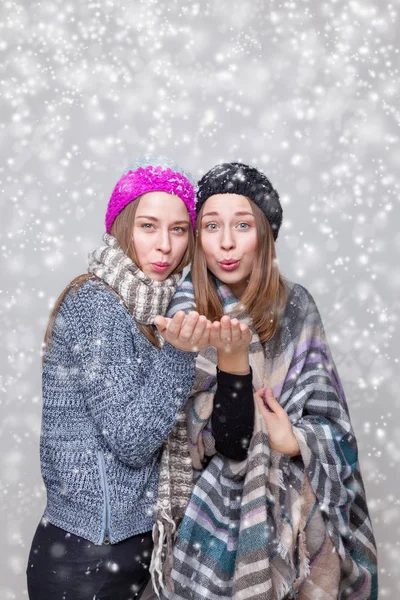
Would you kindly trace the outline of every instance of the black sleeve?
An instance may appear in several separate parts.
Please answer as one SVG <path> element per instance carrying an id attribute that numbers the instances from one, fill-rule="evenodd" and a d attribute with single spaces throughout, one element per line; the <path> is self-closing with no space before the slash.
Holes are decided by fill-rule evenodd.
<path id="1" fill-rule="evenodd" d="M 214 406 L 211 420 L 211 424 L 217 452 L 228 458 L 240 461 L 246 459 L 249 444 L 253 434 L 254 422 L 254 403 L 252 381 L 252 371 L 246 375 L 236 375 L 222 371 L 217 368 L 217 389 L 214 399 Z"/>

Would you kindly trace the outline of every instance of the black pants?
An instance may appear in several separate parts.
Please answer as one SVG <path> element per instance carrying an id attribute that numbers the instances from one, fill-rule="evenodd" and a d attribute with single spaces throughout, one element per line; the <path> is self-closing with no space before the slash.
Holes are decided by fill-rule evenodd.
<path id="1" fill-rule="evenodd" d="M 144 533 L 115 544 L 97 546 L 87 540 L 78 537 L 50 524 L 41 522 L 37 529 L 32 544 L 27 569 L 28 592 L 30 600 L 131 600 L 139 598 L 149 578 L 149 567 L 153 545 L 151 532 Z"/>

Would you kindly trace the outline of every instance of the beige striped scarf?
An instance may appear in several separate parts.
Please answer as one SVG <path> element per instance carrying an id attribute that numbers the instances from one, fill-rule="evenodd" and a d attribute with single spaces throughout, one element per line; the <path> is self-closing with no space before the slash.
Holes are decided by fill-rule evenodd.
<path id="1" fill-rule="evenodd" d="M 89 254 L 89 261 L 88 272 L 94 274 L 110 286 L 122 299 L 128 310 L 139 323 L 146 325 L 153 324 L 156 315 L 164 315 L 177 287 L 180 278 L 179 274 L 172 275 L 163 281 L 155 281 L 145 275 L 139 268 L 123 251 L 115 238 L 109 234 L 104 234 L 103 238 L 104 244 Z"/>

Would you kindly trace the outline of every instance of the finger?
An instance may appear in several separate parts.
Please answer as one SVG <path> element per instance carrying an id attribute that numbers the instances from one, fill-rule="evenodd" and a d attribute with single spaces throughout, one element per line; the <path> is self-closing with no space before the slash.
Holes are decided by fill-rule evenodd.
<path id="1" fill-rule="evenodd" d="M 170 321 L 168 325 L 168 339 L 173 340 L 177 338 L 179 334 L 182 325 L 186 317 L 185 313 L 182 311 L 178 311 L 173 317 Z"/>
<path id="2" fill-rule="evenodd" d="M 251 331 L 247 325 L 241 322 L 240 327 L 241 342 L 248 346 L 250 345 L 252 338 L 252 333 Z"/>
<path id="3" fill-rule="evenodd" d="M 195 311 L 191 311 L 188 315 L 180 330 L 179 337 L 182 341 L 187 342 L 190 340 L 193 334 L 194 330 L 199 318 L 199 314 Z"/>
<path id="4" fill-rule="evenodd" d="M 221 342 L 225 345 L 230 345 L 232 340 L 231 325 L 231 321 L 229 316 L 225 315 L 221 318 L 220 324 L 221 322 L 221 327 L 220 334 Z"/>
<path id="5" fill-rule="evenodd" d="M 248 345 L 250 345 L 252 341 L 253 336 L 252 331 L 248 328 L 246 332 L 243 334 Z"/>
<path id="6" fill-rule="evenodd" d="M 262 398 L 264 406 L 269 413 L 273 413 L 274 412 L 269 405 L 267 399 L 269 392 L 267 388 L 264 388 L 262 396 Z"/>
<path id="7" fill-rule="evenodd" d="M 219 344 L 220 342 L 220 330 L 221 326 L 219 321 L 216 321 L 212 323 L 210 333 L 210 344 L 215 346 Z"/>
<path id="8" fill-rule="evenodd" d="M 271 389 L 272 388 L 266 388 L 266 392 L 264 398 L 266 407 L 268 408 L 278 416 L 282 416 L 283 412 L 286 416 L 286 413 L 279 403 L 275 398 Z"/>
<path id="9" fill-rule="evenodd" d="M 247 324 L 241 323 L 240 325 L 240 329 L 242 337 L 243 340 L 250 344 L 252 337 L 252 333 Z"/>
<path id="10" fill-rule="evenodd" d="M 274 417 L 276 420 L 276 416 L 270 411 L 266 408 L 262 395 L 255 393 L 254 396 L 257 404 L 263 416 L 268 428 L 273 425 L 274 421 Z"/>
<path id="11" fill-rule="evenodd" d="M 194 345 L 198 344 L 200 339 L 201 339 L 205 330 L 207 326 L 207 318 L 203 315 L 199 316 L 199 317 L 192 334 L 191 340 Z"/>
<path id="12" fill-rule="evenodd" d="M 252 333 L 250 329 L 247 324 L 243 323 L 240 324 L 240 329 L 242 337 L 242 338 L 250 343 L 250 342 L 252 338 Z"/>
<path id="13" fill-rule="evenodd" d="M 212 323 L 208 320 L 207 320 L 205 329 L 198 343 L 198 347 L 200 348 L 204 348 L 210 345 L 210 334 L 212 327 Z"/>
<path id="14" fill-rule="evenodd" d="M 163 316 L 159 315 L 155 317 L 154 323 L 159 333 L 161 333 L 167 329 L 167 319 Z"/>
<path id="15" fill-rule="evenodd" d="M 242 336 L 240 328 L 240 324 L 238 320 L 235 318 L 231 320 L 231 325 L 232 345 L 242 340 Z"/>
<path id="16" fill-rule="evenodd" d="M 263 399 L 265 392 L 265 388 L 262 388 L 254 392 L 254 397 L 255 396 L 260 399 L 263 400 Z"/>

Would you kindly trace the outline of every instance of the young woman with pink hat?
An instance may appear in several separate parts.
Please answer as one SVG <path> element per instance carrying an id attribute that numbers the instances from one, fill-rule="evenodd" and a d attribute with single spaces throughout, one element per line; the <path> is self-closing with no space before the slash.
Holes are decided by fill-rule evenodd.
<path id="1" fill-rule="evenodd" d="M 27 568 L 28 587 L 30 600 L 69 600 L 136 597 L 148 578 L 161 446 L 173 428 L 177 416 L 193 385 L 195 350 L 207 346 L 210 324 L 206 318 L 192 312 L 185 321 L 183 312 L 170 322 L 167 342 L 163 343 L 153 324 L 156 316 L 164 314 L 178 284 L 182 270 L 190 261 L 194 245 L 195 193 L 190 177 L 181 169 L 163 159 L 150 159 L 137 164 L 118 180 L 108 204 L 103 244 L 90 254 L 88 273 L 73 280 L 61 294 L 51 315 L 46 335 L 43 362 L 43 407 L 40 449 L 42 473 L 47 493 L 47 505 L 33 540 Z"/>

